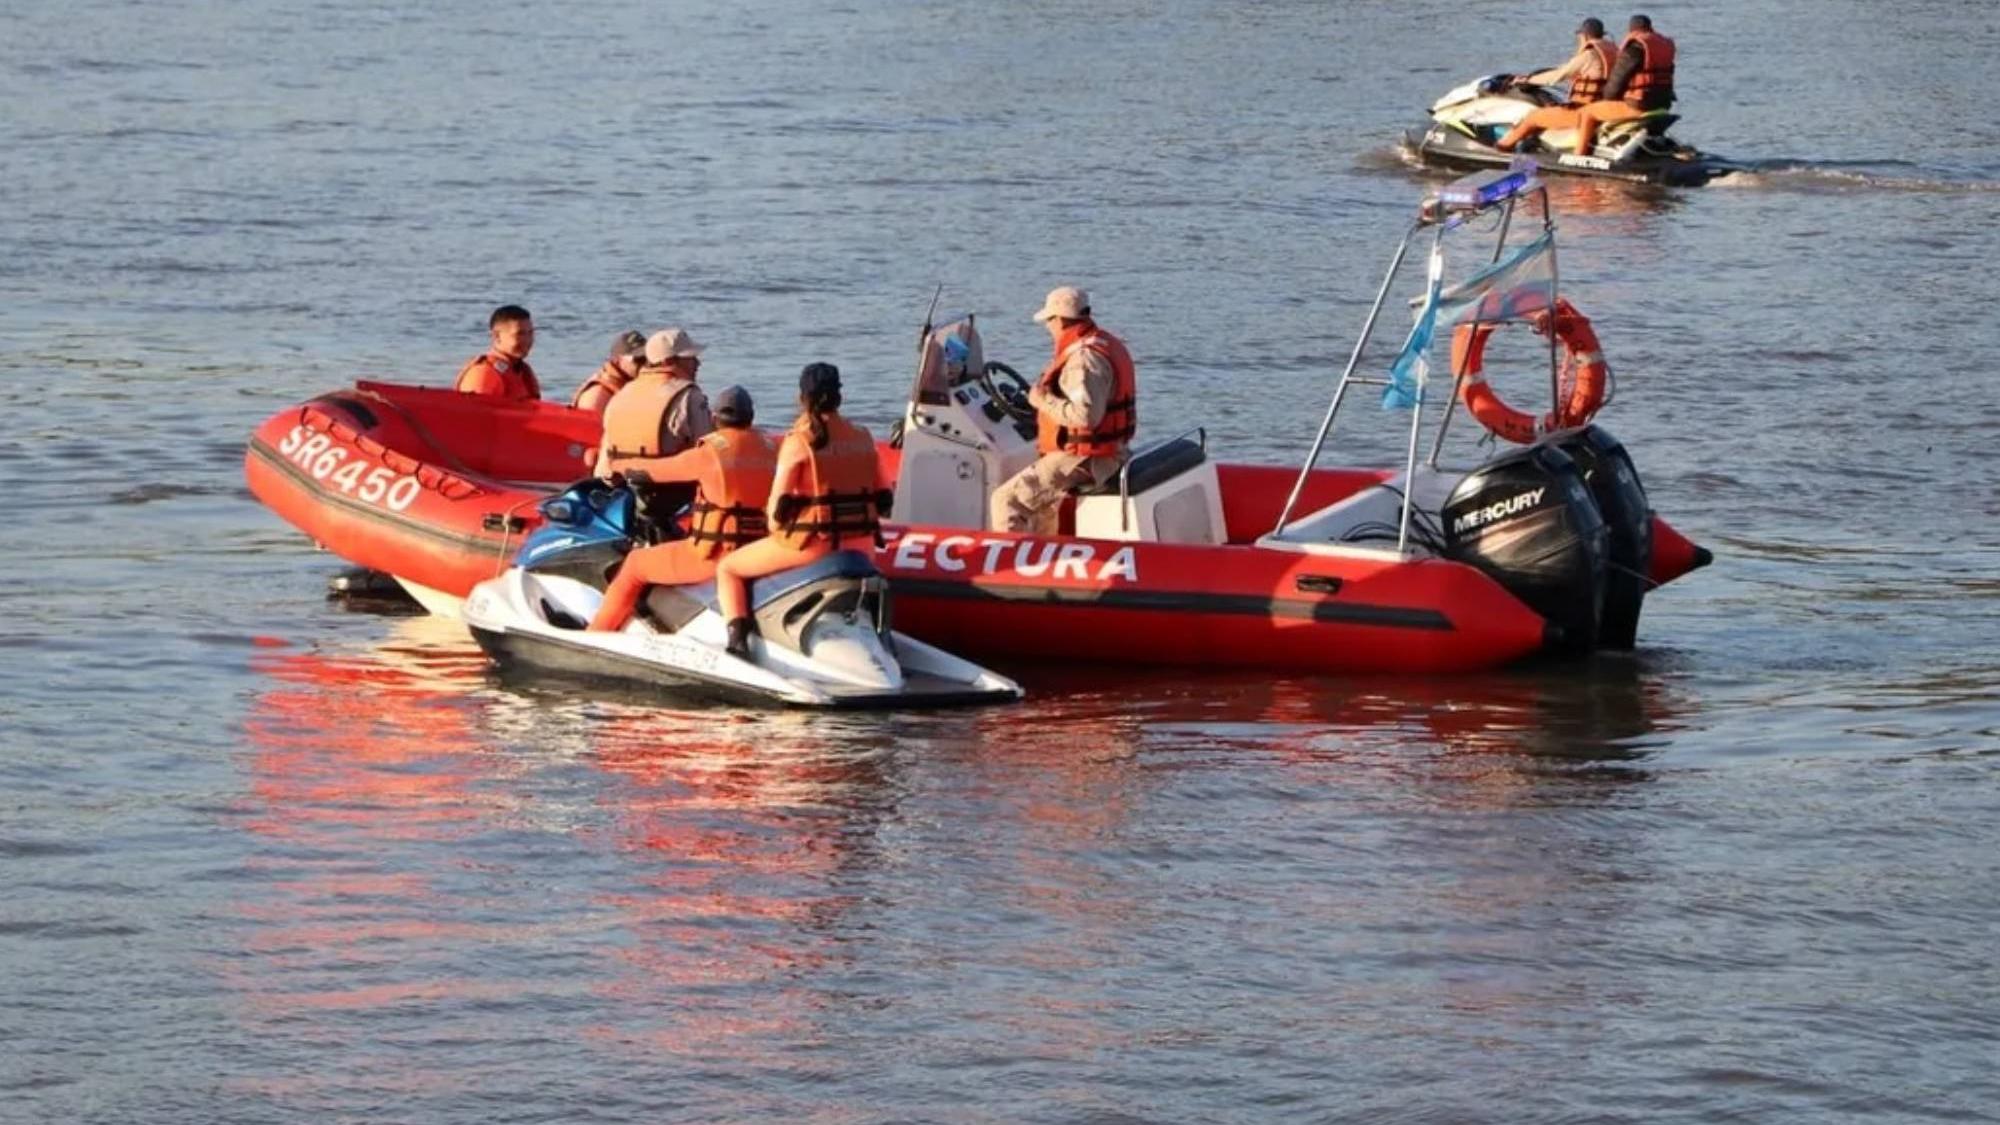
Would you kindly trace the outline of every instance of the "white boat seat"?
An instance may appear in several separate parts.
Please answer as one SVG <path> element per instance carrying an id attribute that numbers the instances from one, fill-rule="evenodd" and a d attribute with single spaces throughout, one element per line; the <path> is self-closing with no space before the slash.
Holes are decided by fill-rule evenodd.
<path id="1" fill-rule="evenodd" d="M 1205 431 L 1196 429 L 1138 452 L 1107 481 L 1079 490 L 1076 497 L 1074 531 L 1079 538 L 1195 544 L 1220 544 L 1227 540 L 1217 468 L 1205 455 Z"/>
<path id="2" fill-rule="evenodd" d="M 1206 461 L 1205 450 L 1197 441 L 1186 437 L 1178 437 L 1151 447 L 1133 456 L 1128 463 L 1125 486 L 1133 494 L 1143 493 Z M 1079 497 L 1095 495 L 1120 495 L 1122 481 L 1115 475 L 1106 481 L 1077 490 Z"/>

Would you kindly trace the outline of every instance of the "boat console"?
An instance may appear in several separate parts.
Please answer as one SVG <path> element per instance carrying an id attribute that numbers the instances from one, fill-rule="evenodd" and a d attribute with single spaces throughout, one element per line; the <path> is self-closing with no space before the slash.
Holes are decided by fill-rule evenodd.
<path id="1" fill-rule="evenodd" d="M 1028 382 L 1004 364 L 986 361 L 974 318 L 969 315 L 926 334 L 916 386 L 897 434 L 902 453 L 893 510 L 899 521 L 920 525 L 986 529 L 992 492 L 1035 460 L 1035 410 L 1027 403 Z M 1080 492 L 1074 505 L 1075 536 L 1094 539 L 1212 544 L 1226 541 L 1218 471 L 1205 452 L 1205 430 L 1195 429 L 1136 453 L 1114 478 Z"/>
<path id="2" fill-rule="evenodd" d="M 901 457 L 893 508 L 897 520 L 913 524 L 984 529 L 988 519 L 988 499 L 995 488 L 1036 460 L 1033 412 L 1025 403 L 1026 383 L 1008 367 L 986 363 L 974 318 L 969 315 L 926 334 L 917 381 L 894 439 L 901 444 Z"/>

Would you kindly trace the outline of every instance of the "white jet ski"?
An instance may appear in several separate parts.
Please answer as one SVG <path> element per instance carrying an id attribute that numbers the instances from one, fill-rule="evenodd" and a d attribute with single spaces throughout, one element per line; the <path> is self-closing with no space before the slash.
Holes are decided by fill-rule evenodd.
<path id="1" fill-rule="evenodd" d="M 1698 186 L 1740 168 L 1736 163 L 1701 152 L 1666 135 L 1679 116 L 1659 109 L 1634 120 L 1606 124 L 1598 133 L 1591 152 L 1580 156 L 1570 151 L 1576 135 L 1574 129 L 1553 130 L 1526 144 L 1522 151 L 1545 171 L 1673 186 Z M 1429 107 L 1427 122 L 1405 131 L 1404 146 L 1420 163 L 1447 168 L 1474 169 L 1515 164 L 1519 156 L 1499 150 L 1494 143 L 1537 108 L 1564 104 L 1556 90 L 1526 83 L 1519 75 L 1499 74 L 1476 79 L 1450 90 Z"/>
<path id="2" fill-rule="evenodd" d="M 620 534 L 629 519 L 629 502 L 599 486 L 580 486 L 542 506 L 551 523 L 526 543 L 516 566 L 474 587 L 463 604 L 462 617 L 481 647 L 498 666 L 666 686 L 697 694 L 812 708 L 886 708 L 925 707 L 1019 700 L 1023 691 L 1014 681 L 889 629 L 891 600 L 889 585 L 866 554 L 842 550 L 816 562 L 753 581 L 750 592 L 757 632 L 750 638 L 748 660 L 726 652 L 727 625 L 715 603 L 715 584 L 651 588 L 631 621 L 619 632 L 589 632 L 584 628 L 602 603 L 604 579 L 631 543 Z"/>

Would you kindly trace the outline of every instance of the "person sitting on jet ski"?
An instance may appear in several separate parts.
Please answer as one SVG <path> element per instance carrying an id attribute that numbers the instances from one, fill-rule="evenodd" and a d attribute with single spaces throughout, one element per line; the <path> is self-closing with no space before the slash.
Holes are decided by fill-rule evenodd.
<path id="1" fill-rule="evenodd" d="M 771 494 L 778 453 L 770 438 L 754 428 L 754 404 L 746 389 L 731 385 L 716 396 L 713 414 L 719 428 L 699 439 L 694 447 L 671 457 L 623 462 L 628 479 L 642 473 L 654 484 L 685 482 L 695 484 L 688 537 L 635 550 L 627 555 L 588 628 L 594 631 L 618 631 L 629 621 L 646 589 L 654 585 L 680 585 L 705 581 L 713 577 L 720 561 L 731 552 L 763 538 L 768 528 L 762 505 Z"/>
<path id="2" fill-rule="evenodd" d="M 749 581 L 813 562 L 843 548 L 872 550 L 878 540 L 880 516 L 888 511 L 890 494 L 880 486 L 877 450 L 869 431 L 844 419 L 838 412 L 842 401 L 840 373 L 833 364 L 813 363 L 802 369 L 799 383 L 801 415 L 782 440 L 766 511 L 773 533 L 722 560 L 716 575 L 718 602 L 728 628 L 727 652 L 738 657 L 748 657 L 748 638 L 755 625 L 749 614 Z"/>
<path id="3" fill-rule="evenodd" d="M 1637 13 L 1630 18 L 1629 29 L 1618 58 L 1603 89 L 1601 99 L 1583 107 L 1574 151 L 1583 155 L 1591 150 L 1599 124 L 1633 120 L 1670 107 L 1675 99 L 1673 85 L 1676 49 L 1671 39 L 1654 31 L 1649 16 Z"/>
<path id="4" fill-rule="evenodd" d="M 1615 63 L 1618 50 L 1606 36 L 1603 23 L 1595 17 L 1583 19 L 1577 30 L 1578 50 L 1563 66 L 1534 73 L 1521 80 L 1525 84 L 1550 86 L 1568 79 L 1570 85 L 1565 105 L 1538 108 L 1527 115 L 1495 145 L 1502 151 L 1512 151 L 1523 141 L 1549 129 L 1575 128 L 1579 120 L 1578 109 L 1598 98 Z"/>
<path id="5" fill-rule="evenodd" d="M 1573 107 L 1579 107 L 1597 99 L 1601 92 L 1616 60 L 1618 48 L 1607 38 L 1602 20 L 1592 17 L 1583 20 L 1576 31 L 1578 46 L 1571 58 L 1559 67 L 1534 73 L 1522 80 L 1526 85 L 1553 86 L 1566 80 L 1570 82 L 1566 102 Z"/>

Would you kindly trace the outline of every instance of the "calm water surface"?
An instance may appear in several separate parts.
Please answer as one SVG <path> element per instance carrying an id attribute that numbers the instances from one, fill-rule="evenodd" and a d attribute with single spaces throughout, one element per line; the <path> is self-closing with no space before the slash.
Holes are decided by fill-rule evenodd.
<path id="1" fill-rule="evenodd" d="M 776 403 L 804 360 L 841 363 L 864 421 L 892 417 L 930 287 L 982 314 L 992 354 L 1030 368 L 1047 345 L 1027 315 L 1050 284 L 1077 280 L 1142 356 L 1153 435 L 1201 423 L 1230 459 L 1295 462 L 1423 179 L 1392 140 L 1446 86 L 1556 59 L 1578 12 L 1552 3 L 1105 3 L 687 3 L 639 7 L 26 1 L 0 17 L 0 381 L 0 476 L 0 1121 L 1967 1121 L 1999 1118 L 2000 512 L 1989 367 L 2000 334 L 1988 264 L 2000 248 L 2000 126 L 1987 110 L 2000 36 L 1984 4 L 1826 0 L 1807 27 L 1772 0 L 1655 11 L 1683 48 L 1684 137 L 1762 169 L 1699 192 L 1558 186 L 1565 285 L 1597 322 L 1621 381 L 1604 421 L 1631 447 L 1657 505 L 1719 560 L 1649 603 L 1638 653 L 1589 666 L 1424 682 L 1017 668 L 1035 695 L 1015 710 L 855 719 L 695 709 L 494 678 L 451 622 L 348 611 L 321 596 L 332 561 L 248 498 L 239 467 L 248 430 L 279 407 L 364 374 L 441 382 L 480 346 L 491 306 L 521 300 L 543 326 L 535 363 L 558 388 L 582 380 L 616 329 L 682 323 L 712 345 L 708 371 Z M 1364 410 L 1336 459 L 1381 458 L 1387 434 Z"/>

